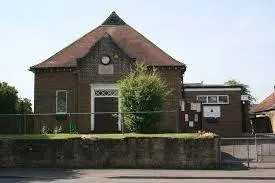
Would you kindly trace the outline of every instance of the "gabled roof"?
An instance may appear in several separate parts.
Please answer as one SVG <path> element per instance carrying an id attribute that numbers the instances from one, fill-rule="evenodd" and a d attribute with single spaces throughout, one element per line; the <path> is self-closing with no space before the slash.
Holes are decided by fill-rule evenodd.
<path id="1" fill-rule="evenodd" d="M 140 62 L 142 62 L 147 65 L 160 66 L 184 66 L 184 64 L 176 60 L 163 51 L 154 44 L 139 33 L 134 29 L 128 25 L 114 12 L 99 26 L 79 39 L 74 42 L 46 60 L 30 68 L 33 69 L 39 68 L 58 67 L 76 67 L 77 58 L 81 58 L 86 55 L 93 46 L 106 34 L 110 35 L 113 40 L 126 54 Z"/>
<path id="2" fill-rule="evenodd" d="M 253 114 L 254 113 L 256 109 L 259 104 L 252 104 L 250 105 L 249 114 Z"/>
<path id="3" fill-rule="evenodd" d="M 254 111 L 255 113 L 259 112 L 263 112 L 268 111 L 275 110 L 275 92 L 274 92 L 271 94 L 260 103 L 255 107 Z"/>

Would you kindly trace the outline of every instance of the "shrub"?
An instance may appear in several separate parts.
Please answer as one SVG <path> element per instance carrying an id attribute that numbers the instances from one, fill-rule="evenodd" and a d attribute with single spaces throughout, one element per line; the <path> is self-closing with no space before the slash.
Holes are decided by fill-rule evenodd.
<path id="1" fill-rule="evenodd" d="M 59 124 L 55 125 L 55 126 L 53 130 L 53 133 L 56 134 L 63 132 L 62 131 L 62 126 Z"/>
<path id="2" fill-rule="evenodd" d="M 165 99 L 169 92 L 167 89 L 167 86 L 165 82 L 161 80 L 155 69 L 148 70 L 144 65 L 138 64 L 135 70 L 125 77 L 120 80 L 118 89 L 119 91 L 119 97 L 121 104 L 123 114 L 124 122 L 126 126 L 131 132 L 142 133 L 152 133 L 157 131 L 157 124 L 161 119 L 161 113 L 156 111 L 162 110 Z M 141 111 L 143 113 L 137 113 Z"/>
<path id="3" fill-rule="evenodd" d="M 51 129 L 49 128 L 48 127 L 46 124 L 43 124 L 41 128 L 41 132 L 42 134 L 46 134 L 51 133 Z"/>
<path id="4" fill-rule="evenodd" d="M 252 124 L 253 122 L 254 132 L 257 133 L 273 133 L 271 121 L 269 117 L 267 116 L 263 117 L 261 117 L 253 119 Z"/>
<path id="5" fill-rule="evenodd" d="M 78 132 L 77 125 L 74 123 L 69 123 L 68 127 L 67 128 L 67 132 L 71 134 L 77 134 Z"/>

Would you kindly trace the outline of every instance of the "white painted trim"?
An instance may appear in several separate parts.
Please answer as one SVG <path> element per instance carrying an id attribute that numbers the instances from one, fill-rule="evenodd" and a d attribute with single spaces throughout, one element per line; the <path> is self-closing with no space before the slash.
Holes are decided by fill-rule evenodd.
<path id="1" fill-rule="evenodd" d="M 122 110 L 120 109 L 122 109 L 120 100 L 118 97 L 118 113 L 119 111 L 118 118 L 118 131 L 121 131 L 122 129 L 122 113 L 121 115 Z"/>
<path id="2" fill-rule="evenodd" d="M 94 119 L 95 105 L 95 98 L 98 97 L 119 97 L 117 96 L 95 96 L 94 90 L 107 89 L 116 89 L 117 91 L 117 84 L 113 83 L 92 83 L 91 85 L 90 83 L 91 91 L 91 131 L 94 131 L 95 125 Z M 119 115 L 118 122 L 118 131 L 121 131 L 121 115 Z M 118 110 L 119 114 L 121 112 L 121 108 L 120 101 L 118 101 Z"/>
<path id="3" fill-rule="evenodd" d="M 117 89 L 117 84 L 115 83 L 93 83 L 89 85 L 93 87 L 93 89 Z"/>
<path id="4" fill-rule="evenodd" d="M 115 95 L 109 95 L 107 96 L 93 96 L 96 98 L 105 98 L 114 97 L 112 98 L 117 97 L 119 96 Z"/>
<path id="5" fill-rule="evenodd" d="M 241 88 L 185 88 L 184 91 L 188 92 L 197 91 L 241 91 Z"/>
<path id="6" fill-rule="evenodd" d="M 55 105 L 56 111 L 55 109 L 57 115 L 58 114 L 66 114 L 68 110 L 68 104 L 67 106 L 68 102 L 67 99 L 68 101 L 68 94 L 67 90 L 56 90 L 56 107 Z M 60 92 L 66 92 L 66 112 L 57 112 L 57 108 L 58 94 Z"/>
<path id="7" fill-rule="evenodd" d="M 116 91 L 116 93 L 117 93 L 117 89 L 95 89 L 93 90 L 95 94 L 95 96 L 93 97 L 99 98 L 104 97 L 102 98 L 109 97 L 117 97 L 118 95 L 118 94 L 114 94 L 110 93 L 113 95 L 97 95 L 96 92 L 101 91 L 108 91 L 109 90 Z"/>
<path id="8" fill-rule="evenodd" d="M 95 101 L 94 97 L 95 99 L 94 94 L 94 85 L 90 84 L 91 89 L 90 93 L 91 91 L 90 95 L 91 93 L 91 131 L 94 131 L 95 124 L 94 123 L 94 114 L 95 108 L 94 105 Z"/>

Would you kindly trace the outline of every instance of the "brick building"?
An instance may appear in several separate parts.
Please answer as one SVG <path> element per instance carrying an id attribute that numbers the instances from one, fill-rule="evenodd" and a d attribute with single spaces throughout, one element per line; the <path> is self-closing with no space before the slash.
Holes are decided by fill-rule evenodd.
<path id="1" fill-rule="evenodd" d="M 120 117 L 115 117 L 110 114 L 93 114 L 99 112 L 119 112 L 119 102 L 117 98 L 117 81 L 123 76 L 127 75 L 134 68 L 136 63 L 142 63 L 150 67 L 155 67 L 163 78 L 167 83 L 172 92 L 166 99 L 164 111 L 177 111 L 173 113 L 165 113 L 164 118 L 160 123 L 159 128 L 161 132 L 173 132 L 177 131 L 181 132 L 203 130 L 215 132 L 223 136 L 239 136 L 242 132 L 242 122 L 241 89 L 239 86 L 231 87 L 222 85 L 183 85 L 183 75 L 186 69 L 184 64 L 174 59 L 159 48 L 134 29 L 125 23 L 114 11 L 102 24 L 46 60 L 30 68 L 35 75 L 34 94 L 34 112 L 38 114 L 43 114 L 50 113 L 55 115 L 43 116 L 44 117 L 37 116 L 36 121 L 44 121 L 52 128 L 56 123 L 56 121 L 61 122 L 64 127 L 72 122 L 77 125 L 78 133 L 115 133 L 121 131 L 123 127 Z M 42 129 L 40 124 L 33 128 L 38 132 Z M 215 115 L 211 117 L 211 110 Z"/>
<path id="2" fill-rule="evenodd" d="M 117 97 L 117 81 L 123 76 L 127 75 L 137 62 L 143 63 L 149 67 L 154 66 L 159 72 L 162 78 L 166 80 L 173 93 L 166 98 L 165 110 L 178 110 L 180 101 L 182 96 L 182 89 L 181 84 L 182 76 L 185 71 L 185 65 L 171 57 L 127 24 L 114 12 L 101 24 L 101 25 L 74 42 L 46 60 L 30 68 L 35 75 L 34 94 L 34 113 L 56 113 L 55 119 L 63 121 L 62 123 L 68 123 L 67 115 L 61 115 L 68 113 L 83 113 L 83 115 L 75 115 L 69 119 L 77 124 L 79 133 L 87 133 L 91 132 L 100 133 L 112 133 L 121 131 L 121 120 L 115 118 L 111 115 L 103 114 L 87 115 L 87 113 L 102 112 L 117 112 L 119 109 L 119 103 Z M 175 131 L 175 123 L 178 119 L 177 113 L 165 114 L 163 121 L 160 124 L 160 131 Z M 43 118 L 48 123 L 52 122 L 49 126 L 54 125 L 55 118 L 49 116 L 49 119 Z"/>
<path id="3" fill-rule="evenodd" d="M 183 113 L 181 123 L 182 121 L 183 131 L 195 131 L 199 130 L 210 131 L 225 137 L 237 136 L 241 136 L 246 126 L 244 118 L 245 113 L 243 111 L 245 106 L 241 100 L 241 86 L 214 85 L 207 85 L 200 83 L 192 83 L 188 84 L 184 84 L 184 101 L 182 105 L 186 105 L 182 109 Z"/>

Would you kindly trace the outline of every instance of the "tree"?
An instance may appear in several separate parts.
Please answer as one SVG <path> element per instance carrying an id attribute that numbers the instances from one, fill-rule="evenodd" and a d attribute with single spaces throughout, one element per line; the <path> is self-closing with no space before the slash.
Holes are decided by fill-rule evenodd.
<path id="1" fill-rule="evenodd" d="M 249 85 L 242 83 L 234 79 L 232 79 L 227 81 L 226 80 L 225 85 L 233 86 L 237 86 L 236 85 L 241 87 L 242 91 L 241 89 L 241 94 L 244 95 L 248 95 L 249 102 L 252 103 L 256 101 L 256 99 L 251 93 Z"/>
<path id="2" fill-rule="evenodd" d="M 17 113 L 24 114 L 28 114 L 32 113 L 32 105 L 29 99 L 25 98 L 19 98 L 17 105 Z"/>
<path id="3" fill-rule="evenodd" d="M 132 132 L 141 133 L 153 133 L 157 131 L 157 124 L 161 119 L 161 113 L 155 111 L 162 111 L 165 98 L 169 92 L 167 89 L 167 86 L 165 82 L 161 80 L 155 69 L 149 70 L 143 65 L 138 64 L 135 70 L 125 77 L 120 80 L 118 84 L 119 97 L 121 104 L 124 119 L 124 123 L 128 129 Z"/>
<path id="4" fill-rule="evenodd" d="M 24 98 L 22 99 L 18 97 L 18 92 L 15 87 L 11 86 L 10 86 L 5 82 L 0 82 L 0 113 L 2 114 L 6 114 L 25 113 L 32 113 L 31 104 L 29 100 Z"/>
<path id="5" fill-rule="evenodd" d="M 18 91 L 14 88 L 16 87 L 9 86 L 6 82 L 2 82 L 1 84 L 0 82 L 0 113 L 5 114 L 7 114 L 12 113 L 10 114 L 16 113 L 17 102 L 18 100 L 18 95 L 17 97 Z"/>

